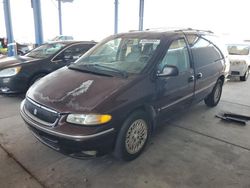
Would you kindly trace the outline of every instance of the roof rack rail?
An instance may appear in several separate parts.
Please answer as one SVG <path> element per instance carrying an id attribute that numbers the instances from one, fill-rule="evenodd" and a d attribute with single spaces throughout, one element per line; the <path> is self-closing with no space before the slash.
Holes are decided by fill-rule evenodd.
<path id="1" fill-rule="evenodd" d="M 185 28 L 187 29 L 174 30 L 177 31 L 191 31 L 202 32 L 211 33 L 215 33 L 210 30 L 204 30 L 189 28 Z"/>
<path id="2" fill-rule="evenodd" d="M 186 29 L 188 28 L 178 27 L 159 27 L 157 28 L 148 28 L 144 30 L 149 31 L 170 31 L 179 30 Z"/>
<path id="3" fill-rule="evenodd" d="M 203 30 L 190 28 L 174 27 L 164 27 L 160 28 L 149 28 L 145 30 L 148 31 L 170 31 L 179 32 L 190 31 L 203 32 L 210 33 L 214 33 L 210 30 Z"/>

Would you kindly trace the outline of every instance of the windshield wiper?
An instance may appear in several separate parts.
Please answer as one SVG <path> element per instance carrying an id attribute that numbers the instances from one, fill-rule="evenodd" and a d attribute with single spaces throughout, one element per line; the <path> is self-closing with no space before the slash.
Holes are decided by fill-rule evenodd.
<path id="1" fill-rule="evenodd" d="M 127 78 L 128 77 L 128 73 L 125 71 L 119 70 L 108 66 L 104 66 L 99 64 L 85 64 L 85 66 L 95 67 L 99 67 L 97 68 L 108 70 L 110 72 L 111 70 L 111 73 L 117 73 L 123 77 Z"/>
<path id="2" fill-rule="evenodd" d="M 111 77 L 113 77 L 113 75 L 108 74 L 101 72 L 94 68 L 89 68 L 85 66 L 84 67 L 80 67 L 73 64 L 72 64 L 67 67 L 70 69 L 75 70 L 88 73 L 101 75 Z"/>

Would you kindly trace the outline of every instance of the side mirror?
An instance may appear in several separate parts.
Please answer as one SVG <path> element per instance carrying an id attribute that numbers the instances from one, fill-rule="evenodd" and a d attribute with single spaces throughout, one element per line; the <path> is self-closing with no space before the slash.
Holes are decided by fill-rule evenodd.
<path id="1" fill-rule="evenodd" d="M 157 73 L 157 77 L 164 77 L 177 76 L 179 73 L 178 68 L 175 66 L 169 65 L 165 65 L 162 70 L 162 71 Z"/>

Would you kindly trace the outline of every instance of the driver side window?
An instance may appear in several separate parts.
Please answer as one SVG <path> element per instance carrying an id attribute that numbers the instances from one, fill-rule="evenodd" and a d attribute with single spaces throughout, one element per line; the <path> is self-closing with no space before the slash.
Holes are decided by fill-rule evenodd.
<path id="1" fill-rule="evenodd" d="M 162 61 L 161 62 L 158 66 L 158 70 L 161 71 L 162 71 L 163 67 L 167 65 L 170 65 L 178 67 L 179 73 L 189 70 L 190 66 L 189 54 L 188 53 L 187 45 L 184 39 L 179 39 L 172 42 Z"/>

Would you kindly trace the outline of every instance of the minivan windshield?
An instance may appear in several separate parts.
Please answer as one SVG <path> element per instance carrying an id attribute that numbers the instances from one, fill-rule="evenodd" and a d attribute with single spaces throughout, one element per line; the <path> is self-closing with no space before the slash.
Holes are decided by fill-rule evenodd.
<path id="1" fill-rule="evenodd" d="M 100 71 L 104 74 L 116 74 L 122 75 L 135 74 L 139 74 L 144 69 L 155 52 L 160 43 L 160 39 L 148 38 L 142 38 L 130 37 L 132 38 L 124 37 L 117 37 L 119 38 L 112 39 L 100 45 L 91 52 L 87 54 L 71 65 L 70 64 L 69 68 L 81 70 L 85 71 L 88 69 L 87 71 Z"/>
<path id="2" fill-rule="evenodd" d="M 64 47 L 65 47 L 65 44 L 61 43 L 48 43 L 44 44 L 36 48 L 25 55 L 25 56 L 29 57 L 36 58 L 40 59 L 47 58 L 56 53 Z"/>
<path id="3" fill-rule="evenodd" d="M 245 45 L 228 45 L 228 51 L 230 55 L 249 55 L 249 46 Z"/>

